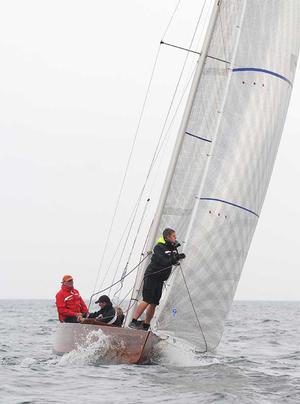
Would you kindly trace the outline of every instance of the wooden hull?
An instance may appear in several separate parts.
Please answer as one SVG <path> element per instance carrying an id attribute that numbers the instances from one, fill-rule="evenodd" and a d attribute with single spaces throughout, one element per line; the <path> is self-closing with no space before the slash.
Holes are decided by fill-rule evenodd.
<path id="1" fill-rule="evenodd" d="M 154 346 L 160 339 L 150 331 L 138 330 L 127 328 L 116 327 L 100 324 L 60 323 L 57 330 L 53 346 L 53 352 L 59 356 L 77 349 L 88 348 L 88 345 L 96 341 L 100 338 L 104 338 L 106 342 L 106 349 L 100 353 L 99 356 L 103 355 L 103 359 L 115 363 L 140 364 L 146 363 L 150 361 Z"/>

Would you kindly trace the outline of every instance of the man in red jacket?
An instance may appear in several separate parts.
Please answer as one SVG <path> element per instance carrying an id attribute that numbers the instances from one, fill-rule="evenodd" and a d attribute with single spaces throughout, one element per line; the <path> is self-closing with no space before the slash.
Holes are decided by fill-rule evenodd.
<path id="1" fill-rule="evenodd" d="M 56 294 L 56 304 L 58 312 L 59 320 L 62 322 L 69 322 L 73 323 L 82 321 L 84 316 L 88 313 L 88 309 L 86 305 L 80 295 L 78 290 L 74 289 L 73 284 L 73 279 L 71 275 L 66 275 L 63 277 L 61 290 Z"/>

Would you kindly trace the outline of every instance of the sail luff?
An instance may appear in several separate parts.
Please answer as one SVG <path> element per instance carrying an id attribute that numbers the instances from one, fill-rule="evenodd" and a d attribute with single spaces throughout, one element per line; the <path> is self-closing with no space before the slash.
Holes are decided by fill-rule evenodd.
<path id="1" fill-rule="evenodd" d="M 203 69 L 214 28 L 218 15 L 220 5 L 223 0 L 215 0 L 202 49 L 192 83 L 187 102 L 176 141 L 168 168 L 158 205 L 151 227 L 149 234 L 148 241 L 146 245 L 145 251 L 151 251 L 158 235 L 158 229 L 164 206 L 166 201 L 173 176 L 174 171 L 181 148 L 193 104 L 194 98 Z M 131 306 L 128 312 L 125 323 L 126 327 L 131 321 L 139 299 L 141 287 L 143 280 L 144 273 L 149 261 L 147 261 L 139 271 L 136 277 L 131 299 L 134 302 Z"/>

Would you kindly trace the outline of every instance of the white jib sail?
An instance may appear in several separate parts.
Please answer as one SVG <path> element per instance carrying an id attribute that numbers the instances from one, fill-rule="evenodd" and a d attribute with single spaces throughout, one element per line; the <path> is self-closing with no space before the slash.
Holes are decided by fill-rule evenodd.
<path id="1" fill-rule="evenodd" d="M 159 334 L 186 341 L 193 347 L 201 351 L 214 350 L 220 341 L 226 317 L 230 308 L 262 206 L 270 178 L 288 107 L 298 57 L 300 33 L 300 0 L 225 0 L 217 2 L 218 10 L 201 75 L 184 132 L 178 135 L 184 136 L 162 211 L 155 229 L 157 238 L 165 227 L 175 228 L 179 240 L 184 240 L 183 250 L 187 255 L 181 266 L 174 269 L 167 292 L 159 307 L 153 326 Z"/>

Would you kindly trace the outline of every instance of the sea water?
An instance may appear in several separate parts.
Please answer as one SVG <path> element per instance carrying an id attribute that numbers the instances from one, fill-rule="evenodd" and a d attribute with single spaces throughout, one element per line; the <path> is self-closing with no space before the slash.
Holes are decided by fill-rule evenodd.
<path id="1" fill-rule="evenodd" d="M 0 300 L 1 313 L 0 322 L 0 403 L 127 403 L 267 403 L 300 403 L 300 302 L 235 302 L 226 324 L 223 338 L 217 353 L 197 356 L 176 350 L 168 346 L 161 346 L 161 354 L 152 365 L 112 365 L 101 360 L 101 356 L 107 349 L 108 340 L 100 336 L 90 345 L 79 349 L 61 357 L 52 354 L 52 341 L 58 323 L 54 302 L 43 300 Z"/>

